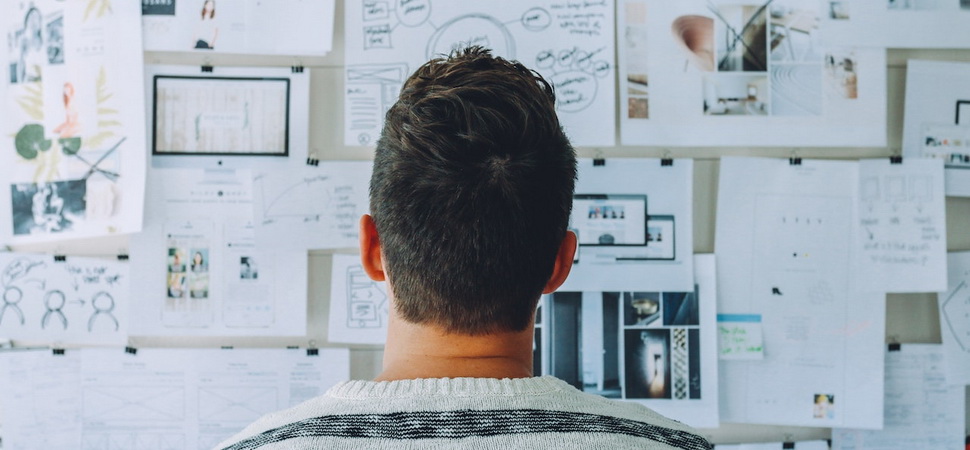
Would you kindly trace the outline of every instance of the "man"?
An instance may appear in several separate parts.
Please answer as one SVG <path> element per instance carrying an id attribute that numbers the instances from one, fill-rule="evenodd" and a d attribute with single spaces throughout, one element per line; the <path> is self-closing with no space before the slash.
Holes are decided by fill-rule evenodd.
<path id="1" fill-rule="evenodd" d="M 490 51 L 474 46 L 424 64 L 406 81 L 396 104 L 388 111 L 382 137 L 378 140 L 370 191 L 372 215 L 361 218 L 360 239 L 363 267 L 373 280 L 387 280 L 393 296 L 383 370 L 375 381 L 351 381 L 337 385 L 325 395 L 280 413 L 267 416 L 223 444 L 227 449 L 328 448 L 583 448 L 706 449 L 711 445 L 686 426 L 663 417 L 638 404 L 617 402 L 586 394 L 553 377 L 532 377 L 533 328 L 538 298 L 562 285 L 569 272 L 577 242 L 574 234 L 566 232 L 576 174 L 575 154 L 556 117 L 554 90 L 539 75 L 520 64 L 491 56 Z"/>

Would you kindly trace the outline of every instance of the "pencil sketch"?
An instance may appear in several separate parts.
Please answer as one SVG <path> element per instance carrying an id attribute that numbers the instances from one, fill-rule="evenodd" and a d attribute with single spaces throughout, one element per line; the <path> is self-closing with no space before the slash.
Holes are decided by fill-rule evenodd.
<path id="1" fill-rule="evenodd" d="M 940 309 L 941 313 L 941 322 L 946 324 L 944 332 L 950 334 L 961 349 L 965 352 L 970 352 L 970 291 L 966 280 L 961 280 L 957 287 L 947 296 L 946 300 L 942 302 Z"/>
<path id="2" fill-rule="evenodd" d="M 347 268 L 347 327 L 352 329 L 383 328 L 388 312 L 387 295 L 383 287 L 368 277 L 361 265 L 355 265 Z"/>

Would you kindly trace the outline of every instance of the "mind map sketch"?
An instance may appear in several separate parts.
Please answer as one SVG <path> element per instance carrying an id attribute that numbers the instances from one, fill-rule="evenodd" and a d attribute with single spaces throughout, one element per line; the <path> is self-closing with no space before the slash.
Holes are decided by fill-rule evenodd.
<path id="1" fill-rule="evenodd" d="M 108 259 L 75 257 L 60 259 L 50 255 L 0 253 L 0 293 L 0 334 L 15 339 L 65 343 L 91 344 L 122 343 L 126 337 L 128 266 L 126 262 Z"/>
<path id="2" fill-rule="evenodd" d="M 614 117 L 614 82 L 613 0 L 582 1 L 564 0 L 536 0 L 525 2 L 506 0 L 474 3 L 427 0 L 375 0 L 347 4 L 345 17 L 347 52 L 345 103 L 345 145 L 374 145 L 381 129 L 384 115 L 396 100 L 401 85 L 408 75 L 429 59 L 448 54 L 454 49 L 476 44 L 491 49 L 494 55 L 519 61 L 542 74 L 555 88 L 560 119 L 575 145 L 614 145 L 613 128 L 601 120 Z"/>

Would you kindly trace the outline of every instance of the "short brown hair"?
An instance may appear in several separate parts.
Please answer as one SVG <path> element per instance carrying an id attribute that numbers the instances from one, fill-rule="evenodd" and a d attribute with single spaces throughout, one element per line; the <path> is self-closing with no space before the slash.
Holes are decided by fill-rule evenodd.
<path id="1" fill-rule="evenodd" d="M 448 331 L 472 335 L 501 331 L 521 331 L 531 322 L 538 299 L 550 276 L 567 227 L 576 175 L 575 152 L 563 131 L 556 114 L 554 89 L 538 74 L 519 63 L 492 56 L 489 50 L 472 46 L 426 63 L 406 80 L 397 102 L 389 109 L 377 146 L 370 188 L 370 207 L 380 240 L 387 275 L 394 293 L 396 309 L 407 322 L 438 325 Z"/>

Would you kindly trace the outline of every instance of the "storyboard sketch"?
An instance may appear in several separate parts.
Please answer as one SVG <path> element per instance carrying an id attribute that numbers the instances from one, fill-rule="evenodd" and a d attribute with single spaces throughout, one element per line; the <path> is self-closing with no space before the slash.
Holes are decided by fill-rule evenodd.
<path id="1" fill-rule="evenodd" d="M 407 77 L 425 62 L 433 58 L 447 55 L 454 49 L 476 44 L 491 49 L 494 55 L 518 61 L 540 73 L 556 89 L 558 117 L 574 146 L 614 145 L 615 82 L 614 78 L 614 0 L 577 2 L 565 0 L 458 2 L 437 0 L 381 1 L 363 0 L 345 4 L 346 75 L 344 140 L 346 145 L 363 146 L 374 145 L 382 129 L 384 115 L 397 98 L 399 89 Z"/>
<path id="2" fill-rule="evenodd" d="M 311 165 L 301 165 L 285 171 L 274 170 L 270 171 L 254 170 L 254 181 L 255 219 L 258 241 L 279 249 L 301 250 L 335 248 L 356 248 L 358 244 L 358 230 L 360 217 L 369 212 L 369 201 L 368 190 L 373 162 L 367 161 L 324 161 Z"/>
<path id="3" fill-rule="evenodd" d="M 899 162 L 891 162 L 888 158 L 859 160 L 859 207 L 859 289 L 886 292 L 937 292 L 946 288 L 946 226 L 943 161 L 909 157 Z"/>
<path id="4" fill-rule="evenodd" d="M 386 340 L 388 315 L 391 308 L 391 300 L 385 282 L 377 282 L 370 279 L 363 269 L 360 255 L 333 254 L 328 331 L 328 342 L 358 344 L 384 344 Z"/>
<path id="5" fill-rule="evenodd" d="M 883 408 L 883 345 L 885 333 L 885 294 L 861 291 L 858 286 L 854 227 L 857 222 L 858 162 L 807 160 L 798 166 L 781 159 L 724 157 L 721 161 L 716 226 L 718 314 L 761 315 L 764 351 L 763 360 L 721 361 L 721 420 L 726 422 L 825 427 L 881 428 Z M 823 397 L 830 406 L 821 414 L 815 405 Z"/>
<path id="6" fill-rule="evenodd" d="M 622 145 L 713 146 L 792 146 L 845 147 L 886 145 L 886 49 L 821 45 L 819 35 L 826 33 L 819 26 L 822 2 L 792 0 L 694 0 L 671 2 L 660 0 L 620 0 L 617 10 L 620 133 Z"/>
<path id="7" fill-rule="evenodd" d="M 940 327 L 945 358 L 945 373 L 948 385 L 970 385 L 970 252 L 953 252 L 948 255 L 948 289 L 944 292 L 940 292 L 937 297 L 940 314 Z"/>
<path id="8" fill-rule="evenodd" d="M 885 377 L 885 422 L 882 430 L 858 430 L 838 428 L 832 430 L 832 450 L 867 450 L 958 449 L 964 447 L 965 405 L 965 383 L 949 383 L 944 368 L 945 353 L 939 344 L 901 344 L 898 349 L 890 349 L 885 355 L 886 372 Z"/>
<path id="9" fill-rule="evenodd" d="M 600 291 L 604 290 L 690 292 L 693 288 L 693 189 L 693 159 L 677 159 L 667 166 L 659 159 L 640 158 L 634 159 L 612 158 L 599 163 L 591 159 L 578 159 L 578 175 L 569 227 L 577 236 L 579 245 L 570 274 L 560 291 Z"/>
<path id="10" fill-rule="evenodd" d="M 822 16 L 822 28 L 831 31 L 824 36 L 831 42 L 851 42 L 858 46 L 899 48 L 966 48 L 970 38 L 970 29 L 966 25 L 970 20 L 970 1 L 964 0 L 826 0 L 821 2 L 827 9 Z"/>
<path id="11" fill-rule="evenodd" d="M 35 0 L 31 2 L 0 2 L 0 25 L 7 40 L 9 70 L 0 83 L 0 137 L 0 178 L 5 184 L 0 192 L 0 225 L 0 242 L 19 244 L 137 232 L 142 226 L 142 202 L 146 159 L 143 146 L 145 135 L 141 77 L 132 68 L 142 65 L 141 32 L 137 2 Z"/>
<path id="12" fill-rule="evenodd" d="M 231 2 L 208 0 L 153 0 L 142 2 L 142 20 L 144 31 L 144 50 L 152 51 L 200 52 L 323 56 L 331 50 L 334 31 L 335 0 L 261 0 L 257 2 Z"/>
<path id="13" fill-rule="evenodd" d="M 0 253 L 0 290 L 2 294 L 0 305 L 0 335 L 11 339 L 34 343 L 52 343 L 82 345 L 107 344 L 122 344 L 127 340 L 130 287 L 128 262 L 115 259 L 82 257 L 60 257 L 19 253 Z"/>
<path id="14" fill-rule="evenodd" d="M 907 66 L 903 140 L 903 154 L 907 156 L 943 159 L 946 169 L 946 196 L 970 196 L 970 86 L 966 81 L 970 75 L 970 63 L 909 60 Z"/>
<path id="15" fill-rule="evenodd" d="M 214 447 L 263 415 L 293 406 L 322 394 L 332 385 L 349 378 L 349 351 L 345 349 L 320 349 L 311 355 L 304 349 L 138 349 L 134 354 L 113 348 L 68 350 L 62 355 L 52 355 L 50 351 L 23 351 L 0 353 L 0 378 L 8 382 L 0 397 L 3 404 L 4 448 L 21 449 L 34 448 L 45 439 L 52 443 L 48 448 L 82 448 L 88 450 L 135 449 L 201 449 Z M 51 426 L 47 429 L 37 426 L 32 420 Z"/>
<path id="16" fill-rule="evenodd" d="M 145 68 L 145 96 L 150 99 L 147 125 L 152 168 L 261 168 L 266 171 L 277 169 L 288 170 L 305 161 L 307 156 L 309 108 L 309 71 L 295 72 L 288 68 L 260 67 L 212 67 L 210 72 L 201 72 L 199 67 L 150 65 Z"/>
<path id="17" fill-rule="evenodd" d="M 252 176 L 249 170 L 154 169 L 149 172 L 149 195 L 146 201 L 146 226 L 143 232 L 130 238 L 133 284 L 140 287 L 140 301 L 133 304 L 132 329 L 142 335 L 187 335 L 232 336 L 303 335 L 306 330 L 306 310 L 308 262 L 305 250 L 282 250 L 258 242 L 253 215 Z"/>
<path id="18" fill-rule="evenodd" d="M 555 376 L 588 393 L 640 402 L 664 415 L 693 426 L 714 428 L 718 426 L 717 346 L 715 324 L 716 302 L 714 255 L 695 255 L 696 286 L 689 291 L 675 292 L 642 291 L 636 292 L 566 292 L 561 290 L 545 297 L 546 315 L 543 326 L 548 334 L 548 369 L 544 373 Z"/>

